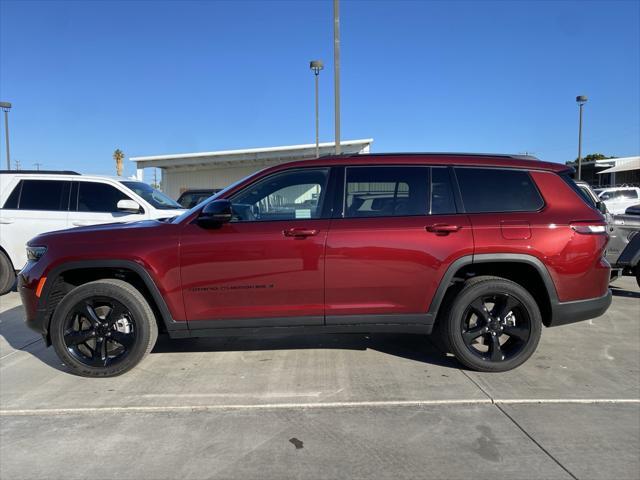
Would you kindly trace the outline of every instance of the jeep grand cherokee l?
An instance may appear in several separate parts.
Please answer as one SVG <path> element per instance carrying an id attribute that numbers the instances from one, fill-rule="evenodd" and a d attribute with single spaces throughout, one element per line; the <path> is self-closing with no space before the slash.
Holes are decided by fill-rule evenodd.
<path id="1" fill-rule="evenodd" d="M 332 157 L 279 165 L 254 174 L 172 220 L 93 226 L 41 235 L 28 242 L 29 263 L 20 274 L 20 288 L 28 325 L 39 332 L 74 372 L 88 376 L 114 376 L 133 368 L 152 348 L 160 331 L 173 338 L 270 333 L 407 332 L 439 335 L 444 345 L 467 367 L 483 371 L 506 371 L 523 363 L 535 351 L 543 328 L 598 317 L 612 302 L 608 287 L 610 268 L 603 255 L 608 239 L 602 215 L 584 200 L 570 178 L 571 170 L 563 165 L 511 156 L 447 154 L 389 154 Z"/>

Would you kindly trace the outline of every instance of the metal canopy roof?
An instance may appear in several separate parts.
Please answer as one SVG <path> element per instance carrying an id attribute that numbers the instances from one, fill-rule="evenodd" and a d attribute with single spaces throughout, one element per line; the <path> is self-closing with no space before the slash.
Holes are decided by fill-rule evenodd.
<path id="1" fill-rule="evenodd" d="M 315 144 L 310 144 L 231 150 L 164 155 L 131 157 L 130 161 L 136 162 L 138 168 L 156 167 L 163 168 L 174 168 L 200 166 L 214 167 L 219 166 L 233 166 L 248 165 L 258 162 L 270 161 L 279 162 L 297 159 L 315 158 Z M 341 142 L 342 149 L 345 154 L 353 154 L 368 150 L 374 139 L 368 139 L 350 140 Z M 334 142 L 319 143 L 320 155 L 328 155 L 334 153 L 335 146 Z"/>
<path id="2" fill-rule="evenodd" d="M 640 170 L 640 155 L 635 157 L 629 157 L 613 159 L 615 162 L 615 166 L 606 169 L 596 173 L 601 174 L 619 172 L 625 171 Z"/>

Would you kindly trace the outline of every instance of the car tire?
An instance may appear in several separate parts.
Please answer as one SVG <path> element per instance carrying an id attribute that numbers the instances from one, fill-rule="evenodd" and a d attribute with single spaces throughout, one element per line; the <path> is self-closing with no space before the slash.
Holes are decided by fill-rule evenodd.
<path id="1" fill-rule="evenodd" d="M 12 264 L 10 260 L 4 252 L 0 251 L 0 295 L 3 295 L 11 291 L 15 283 L 16 279 L 15 271 Z"/>
<path id="2" fill-rule="evenodd" d="M 535 300 L 524 287 L 512 281 L 503 278 L 490 276 L 480 276 L 468 280 L 454 298 L 449 302 L 448 307 L 441 319 L 442 323 L 441 328 L 445 343 L 449 349 L 462 364 L 471 369 L 484 372 L 501 372 L 513 369 L 525 362 L 536 350 L 541 335 L 542 321 L 540 310 Z"/>
<path id="3" fill-rule="evenodd" d="M 110 377 L 122 374 L 133 368 L 151 351 L 157 339 L 158 329 L 152 309 L 141 293 L 129 283 L 115 279 L 103 279 L 79 286 L 70 291 L 60 302 L 54 312 L 50 327 L 51 340 L 56 352 L 62 361 L 76 374 L 87 377 Z"/>
<path id="4" fill-rule="evenodd" d="M 640 286 L 640 264 L 635 266 L 635 273 L 636 281 L 638 285 L 639 288 Z"/>

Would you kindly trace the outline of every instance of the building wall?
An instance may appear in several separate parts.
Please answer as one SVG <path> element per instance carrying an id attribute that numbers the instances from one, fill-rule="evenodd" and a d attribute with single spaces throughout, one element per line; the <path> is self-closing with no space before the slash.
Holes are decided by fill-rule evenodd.
<path id="1" fill-rule="evenodd" d="M 182 170 L 174 169 L 163 169 L 161 183 L 163 192 L 175 199 L 185 190 L 189 189 L 208 188 L 223 188 L 265 167 L 263 166 L 247 166 L 243 167 L 211 168 L 202 167 L 201 169 Z"/>

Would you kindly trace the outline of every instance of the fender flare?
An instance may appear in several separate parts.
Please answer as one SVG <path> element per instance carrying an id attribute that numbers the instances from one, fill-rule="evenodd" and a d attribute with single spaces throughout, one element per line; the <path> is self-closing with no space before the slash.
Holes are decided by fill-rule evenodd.
<path id="1" fill-rule="evenodd" d="M 78 261 L 65 262 L 55 267 L 46 274 L 48 280 L 45 285 L 41 297 L 43 299 L 48 299 L 52 288 L 57 282 L 61 275 L 71 270 L 82 269 L 105 268 L 118 268 L 132 271 L 140 277 L 153 298 L 153 300 L 158 308 L 163 322 L 168 331 L 183 330 L 187 330 L 187 322 L 176 322 L 173 318 L 171 313 L 165 301 L 151 276 L 147 270 L 140 264 L 130 260 L 84 260 Z M 46 304 L 39 310 L 39 314 L 48 315 L 49 318 L 44 318 L 44 324 L 48 334 L 51 318 L 50 314 L 54 313 L 50 310 Z"/>
<path id="2" fill-rule="evenodd" d="M 552 309 L 559 303 L 556 289 L 552 279 L 547 269 L 541 260 L 534 256 L 525 254 L 505 253 L 496 253 L 494 254 L 480 254 L 463 256 L 454 261 L 447 270 L 441 280 L 429 308 L 428 313 L 436 317 L 440 308 L 446 292 L 451 285 L 456 272 L 466 266 L 474 264 L 499 262 L 504 263 L 524 263 L 535 268 L 540 275 L 542 279 L 546 289 Z"/>

